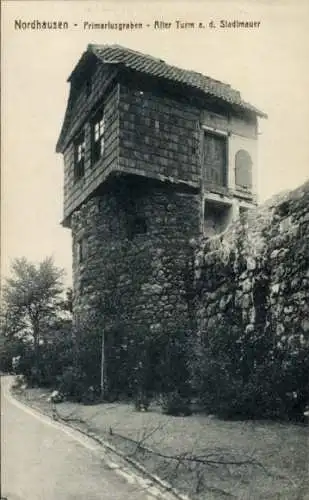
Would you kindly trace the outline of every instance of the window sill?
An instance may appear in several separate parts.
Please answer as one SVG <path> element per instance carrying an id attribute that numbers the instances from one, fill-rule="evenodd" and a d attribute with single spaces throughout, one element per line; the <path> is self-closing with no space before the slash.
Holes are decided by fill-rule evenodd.
<path id="1" fill-rule="evenodd" d="M 234 190 L 235 195 L 238 197 L 244 198 L 246 199 L 253 200 L 254 198 L 254 194 L 251 190 L 243 188 L 236 186 Z"/>
<path id="2" fill-rule="evenodd" d="M 247 196 L 252 196 L 252 189 L 242 187 L 238 186 L 236 186 L 235 189 L 236 192 Z"/>
<path id="3" fill-rule="evenodd" d="M 226 195 L 228 195 L 229 191 L 230 191 L 228 187 L 226 186 L 213 184 L 205 182 L 204 183 L 204 191 L 207 192 L 211 192 Z"/>
<path id="4" fill-rule="evenodd" d="M 245 192 L 247 193 L 251 193 L 252 191 L 252 187 L 248 187 L 237 185 L 235 187 L 237 191 Z"/>

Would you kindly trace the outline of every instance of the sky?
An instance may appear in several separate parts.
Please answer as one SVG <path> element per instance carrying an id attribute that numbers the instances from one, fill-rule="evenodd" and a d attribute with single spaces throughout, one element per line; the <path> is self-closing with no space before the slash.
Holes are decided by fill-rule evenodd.
<path id="1" fill-rule="evenodd" d="M 61 227 L 63 195 L 63 167 L 62 156 L 54 152 L 65 111 L 69 88 L 67 79 L 88 43 L 117 43 L 158 57 L 171 64 L 200 72 L 229 84 L 241 92 L 243 98 L 268 114 L 268 120 L 260 120 L 258 154 L 258 197 L 260 203 L 279 191 L 296 187 L 309 178 L 309 98 L 309 2 L 287 0 L 269 1 L 250 0 L 228 1 L 214 0 L 178 2 L 174 0 L 162 0 L 147 2 L 136 0 L 104 2 L 82 0 L 24 1 L 2 0 L 1 48 L 2 58 L 1 135 L 1 276 L 8 276 L 11 259 L 24 256 L 35 263 L 53 255 L 56 265 L 65 269 L 67 274 L 66 283 L 71 283 L 71 230 Z M 69 30 L 15 30 L 15 20 L 68 21 Z M 122 22 L 139 22 L 151 25 L 140 30 L 124 31 L 84 29 L 84 21 L 91 23 Z M 221 20 L 246 20 L 261 21 L 258 29 L 209 29 L 210 20 L 218 26 Z M 176 29 L 176 20 L 184 22 L 203 22 L 205 29 Z M 153 29 L 155 20 L 172 23 L 172 28 L 163 30 Z"/>

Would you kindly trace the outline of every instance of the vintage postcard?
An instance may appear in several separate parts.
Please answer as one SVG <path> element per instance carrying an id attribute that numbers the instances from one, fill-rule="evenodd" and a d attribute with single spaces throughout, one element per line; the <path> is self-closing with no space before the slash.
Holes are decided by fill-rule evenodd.
<path id="1" fill-rule="evenodd" d="M 288 0 L 182 1 L 2 0 L 1 7 L 1 291 L 0 371 L 1 375 L 1 499 L 15 500 L 180 498 L 185 499 L 308 499 L 309 337 L 309 99 L 309 2 Z"/>

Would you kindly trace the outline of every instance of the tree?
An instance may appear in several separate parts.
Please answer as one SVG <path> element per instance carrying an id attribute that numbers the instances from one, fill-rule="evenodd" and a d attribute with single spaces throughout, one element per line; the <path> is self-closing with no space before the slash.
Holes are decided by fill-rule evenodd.
<path id="1" fill-rule="evenodd" d="M 64 272 L 63 270 L 55 266 L 52 258 L 46 258 L 41 263 L 35 264 L 30 262 L 25 258 L 18 258 L 13 261 L 11 268 L 11 277 L 6 279 L 3 289 L 4 315 L 3 328 L 4 336 L 25 339 L 29 341 L 33 344 L 34 356 L 34 368 L 37 373 L 39 364 L 40 344 L 43 340 L 44 332 L 48 331 L 48 324 L 54 321 L 63 306 L 63 297 L 62 299 L 63 287 L 62 280 Z"/>

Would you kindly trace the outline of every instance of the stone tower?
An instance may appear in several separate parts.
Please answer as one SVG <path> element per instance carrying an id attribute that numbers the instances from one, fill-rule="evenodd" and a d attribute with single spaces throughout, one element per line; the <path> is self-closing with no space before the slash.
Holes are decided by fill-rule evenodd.
<path id="1" fill-rule="evenodd" d="M 240 210 L 245 210 L 256 204 L 256 175 L 257 119 L 266 115 L 242 100 L 240 93 L 226 84 L 198 73 L 172 66 L 159 59 L 116 45 L 89 45 L 69 78 L 70 92 L 64 120 L 56 150 L 64 156 L 64 225 L 72 230 L 73 263 L 74 315 L 80 318 L 100 300 L 105 324 L 116 322 L 131 331 L 142 328 L 158 332 L 182 324 L 185 328 L 190 320 L 188 301 L 188 263 L 192 254 L 190 242 L 202 235 L 213 236 L 223 231 Z"/>

